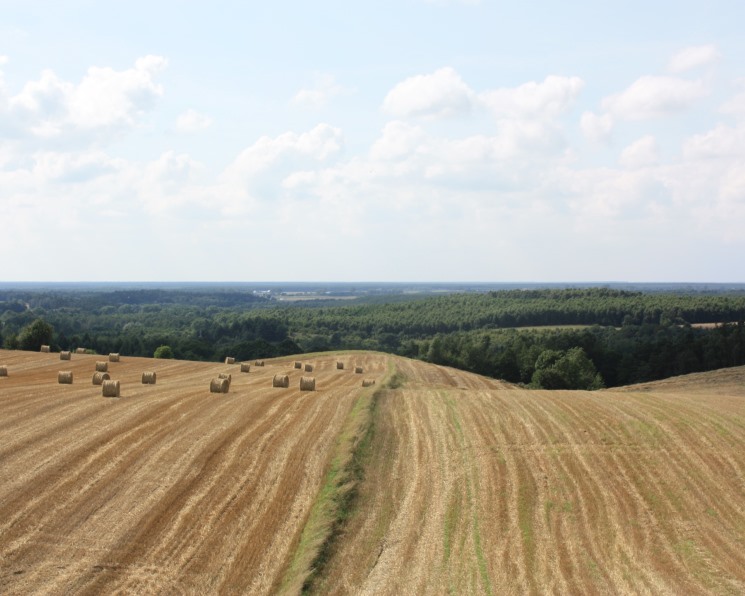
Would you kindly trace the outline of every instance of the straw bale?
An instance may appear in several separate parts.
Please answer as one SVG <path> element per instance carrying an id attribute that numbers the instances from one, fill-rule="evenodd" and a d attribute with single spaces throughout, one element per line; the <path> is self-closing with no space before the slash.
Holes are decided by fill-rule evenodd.
<path id="1" fill-rule="evenodd" d="M 315 377 L 309 377 L 303 376 L 300 380 L 300 391 L 315 391 Z"/>
<path id="2" fill-rule="evenodd" d="M 210 387 L 210 393 L 228 393 L 230 384 L 229 380 L 224 378 L 216 378 L 211 380 Z"/>
<path id="3" fill-rule="evenodd" d="M 250 363 L 245 363 L 245 362 L 240 364 L 240 372 L 242 373 L 246 373 L 250 372 Z"/>
<path id="4" fill-rule="evenodd" d="M 362 374 L 363 372 L 363 368 L 358 366 L 359 367 L 355 367 L 355 371 L 353 371 L 357 374 Z"/>
<path id="5" fill-rule="evenodd" d="M 228 381 L 228 385 L 232 383 L 232 375 L 228 373 L 219 373 L 218 375 L 218 379 L 225 379 Z"/>
<path id="6" fill-rule="evenodd" d="M 314 367 L 313 366 L 312 364 L 305 364 L 305 369 L 304 367 L 305 372 L 312 372 Z"/>
<path id="7" fill-rule="evenodd" d="M 95 370 L 98 372 L 107 372 L 108 370 L 108 362 L 104 361 L 97 361 L 95 365 Z"/>
<path id="8" fill-rule="evenodd" d="M 302 362 L 298 361 L 295 361 L 294 364 L 294 368 L 297 369 L 301 369 L 302 367 Z"/>
<path id="9" fill-rule="evenodd" d="M 142 381 L 141 379 L 142 384 L 156 384 L 156 372 L 143 372 L 142 375 Z"/>
<path id="10" fill-rule="evenodd" d="M 0 377 L 7 377 L 8 375 L 8 373 L 7 366 L 3 365 L 4 366 L 0 366 Z"/>
<path id="11" fill-rule="evenodd" d="M 373 379 L 364 379 L 362 382 L 362 387 L 369 387 L 375 385 L 375 380 Z"/>
<path id="12" fill-rule="evenodd" d="M 289 388 L 289 375 L 284 375 L 278 374 L 273 377 L 273 387 Z"/>
<path id="13" fill-rule="evenodd" d="M 102 385 L 103 381 L 110 380 L 110 376 L 108 372 L 94 372 L 92 379 L 92 385 Z"/>
<path id="14" fill-rule="evenodd" d="M 110 353 L 109 356 L 109 361 L 112 362 L 119 362 L 120 360 L 120 354 L 118 353 Z"/>
<path id="15" fill-rule="evenodd" d="M 58 371 L 58 384 L 73 384 L 73 371 Z"/>
<path id="16" fill-rule="evenodd" d="M 86 354 L 86 348 L 78 347 L 75 351 L 76 354 Z"/>
<path id="17" fill-rule="evenodd" d="M 256 366 L 264 367 L 264 361 L 262 360 L 256 360 L 254 364 Z"/>
<path id="18" fill-rule="evenodd" d="M 120 380 L 105 380 L 102 384 L 102 393 L 103 397 L 120 397 Z"/>
<path id="19" fill-rule="evenodd" d="M 235 358 L 233 357 L 226 357 L 225 360 L 225 364 L 231 365 L 235 363 Z"/>
<path id="20" fill-rule="evenodd" d="M 337 361 L 336 364 L 336 368 L 339 370 L 343 370 L 344 368 L 344 363 L 340 361 Z"/>
<path id="21" fill-rule="evenodd" d="M 50 346 L 48 345 L 42 345 L 40 349 L 40 352 L 45 353 L 49 353 L 50 351 Z"/>
<path id="22" fill-rule="evenodd" d="M 61 351 L 60 354 L 60 360 L 71 360 L 71 352 L 69 351 Z"/>

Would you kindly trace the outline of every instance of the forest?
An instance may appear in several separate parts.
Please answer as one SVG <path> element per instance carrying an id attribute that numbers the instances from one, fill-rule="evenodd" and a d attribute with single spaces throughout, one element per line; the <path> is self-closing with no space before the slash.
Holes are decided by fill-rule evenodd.
<path id="1" fill-rule="evenodd" d="M 597 287 L 589 288 L 507 290 L 458 293 L 435 296 L 396 295 L 349 301 L 341 305 L 326 300 L 280 303 L 247 291 L 201 291 L 185 289 L 135 289 L 111 291 L 60 291 L 52 289 L 0 290 L 0 344 L 9 349 L 36 349 L 49 343 L 54 350 L 84 348 L 96 353 L 118 352 L 135 356 L 169 355 L 179 359 L 220 360 L 229 355 L 241 360 L 329 350 L 356 349 L 384 351 L 460 368 L 528 386 L 552 389 L 594 389 L 648 381 L 687 373 L 745 364 L 745 293 L 741 291 L 717 292 L 646 292 Z"/>

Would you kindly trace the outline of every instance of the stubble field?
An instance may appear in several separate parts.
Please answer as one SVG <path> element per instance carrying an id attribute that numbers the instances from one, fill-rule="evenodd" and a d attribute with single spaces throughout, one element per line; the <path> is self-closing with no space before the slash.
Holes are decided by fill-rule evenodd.
<path id="1" fill-rule="evenodd" d="M 569 593 L 738 594 L 745 592 L 745 369 L 731 369 L 616 390 L 589 393 L 529 391 L 464 372 L 380 354 L 356 353 L 302 357 L 315 365 L 317 392 L 299 392 L 293 360 L 266 360 L 266 366 L 241 375 L 237 366 L 130 358 L 109 365 L 113 377 L 122 380 L 122 398 L 106 399 L 90 382 L 97 356 L 73 355 L 71 363 L 58 361 L 58 355 L 0 351 L 0 364 L 8 365 L 9 377 L 0 379 L 0 588 L 3 593 L 256 593 L 297 592 L 307 569 L 297 572 L 298 554 L 351 419 L 364 399 L 373 405 L 366 429 L 359 428 L 355 462 L 365 473 L 321 557 L 306 589 L 321 594 Z M 220 372 L 232 372 L 233 382 L 228 395 L 209 394 L 209 380 Z M 291 375 L 291 389 L 271 388 L 271 378 L 277 371 Z M 357 364 L 378 384 L 366 390 L 350 368 Z M 73 386 L 57 385 L 58 369 L 76 373 Z M 144 369 L 159 373 L 155 387 L 139 384 Z M 336 370 L 336 360 L 344 360 L 347 370 Z"/>

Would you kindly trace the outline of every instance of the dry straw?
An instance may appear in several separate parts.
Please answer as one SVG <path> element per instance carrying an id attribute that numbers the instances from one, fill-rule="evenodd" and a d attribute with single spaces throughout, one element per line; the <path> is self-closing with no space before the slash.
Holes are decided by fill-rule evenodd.
<path id="1" fill-rule="evenodd" d="M 58 384 L 73 384 L 73 371 L 58 371 Z"/>
<path id="2" fill-rule="evenodd" d="M 118 353 L 110 353 L 109 356 L 109 361 L 112 362 L 119 362 L 120 360 L 120 354 Z"/>
<path id="3" fill-rule="evenodd" d="M 307 377 L 303 376 L 300 380 L 300 391 L 315 391 L 315 377 Z"/>
<path id="4" fill-rule="evenodd" d="M 40 352 L 45 353 L 49 353 L 50 351 L 50 346 L 48 345 L 42 345 L 40 349 Z"/>
<path id="5" fill-rule="evenodd" d="M 142 384 L 156 384 L 156 373 L 154 372 L 143 372 L 142 375 Z"/>
<path id="6" fill-rule="evenodd" d="M 264 361 L 262 360 L 256 360 L 254 364 L 256 366 L 264 367 Z"/>
<path id="7" fill-rule="evenodd" d="M 305 369 L 304 367 L 305 372 L 312 372 L 314 367 L 313 366 L 312 364 L 305 364 Z"/>
<path id="8" fill-rule="evenodd" d="M 362 387 L 369 387 L 375 385 L 375 380 L 371 379 L 364 379 L 362 382 Z"/>
<path id="9" fill-rule="evenodd" d="M 92 385 L 102 385 L 103 381 L 110 380 L 110 375 L 106 372 L 94 372 L 92 379 Z"/>
<path id="10" fill-rule="evenodd" d="M 7 366 L 3 365 L 4 366 L 0 366 L 0 377 L 7 377 L 8 375 L 8 373 Z"/>
<path id="11" fill-rule="evenodd" d="M 229 385 L 232 383 L 232 375 L 228 373 L 219 373 L 218 375 L 218 379 L 223 379 L 227 380 Z"/>
<path id="12" fill-rule="evenodd" d="M 60 354 L 60 360 L 71 360 L 71 352 L 69 351 L 61 351 Z"/>
<path id="13" fill-rule="evenodd" d="M 78 347 L 75 351 L 76 354 L 86 354 L 86 348 Z"/>
<path id="14" fill-rule="evenodd" d="M 337 361 L 336 364 L 336 368 L 339 370 L 343 370 L 344 368 L 344 363 L 340 361 Z"/>
<path id="15" fill-rule="evenodd" d="M 97 361 L 95 366 L 95 370 L 98 372 L 107 372 L 108 370 L 108 362 L 104 361 Z"/>
<path id="16" fill-rule="evenodd" d="M 235 358 L 233 357 L 226 357 L 225 360 L 225 364 L 231 365 L 235 363 Z"/>
<path id="17" fill-rule="evenodd" d="M 358 366 L 359 367 L 355 367 L 355 371 L 353 371 L 357 374 L 362 374 L 363 372 L 363 368 Z"/>
<path id="18" fill-rule="evenodd" d="M 228 379 L 222 378 L 216 378 L 211 380 L 210 387 L 210 393 L 228 393 L 230 383 Z"/>
<path id="19" fill-rule="evenodd" d="M 120 381 L 116 380 L 105 380 L 102 384 L 102 393 L 103 397 L 120 397 Z"/>
<path id="20" fill-rule="evenodd" d="M 250 372 L 250 364 L 248 363 L 241 363 L 240 368 L 240 372 L 242 373 L 246 373 Z"/>
<path id="21" fill-rule="evenodd" d="M 294 368 L 297 369 L 301 369 L 302 367 L 302 362 L 298 361 L 295 361 L 294 364 Z"/>
<path id="22" fill-rule="evenodd" d="M 289 388 L 289 375 L 282 375 L 278 374 L 273 377 L 273 387 Z"/>

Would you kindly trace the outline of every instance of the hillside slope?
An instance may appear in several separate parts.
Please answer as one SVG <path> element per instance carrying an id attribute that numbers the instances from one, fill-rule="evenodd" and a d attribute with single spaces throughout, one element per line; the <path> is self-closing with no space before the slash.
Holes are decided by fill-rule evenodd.
<path id="1" fill-rule="evenodd" d="M 317 392 L 300 392 L 292 359 L 271 360 L 243 375 L 235 365 L 125 358 L 110 365 L 112 377 L 122 380 L 122 398 L 106 400 L 90 382 L 97 356 L 73 355 L 71 363 L 58 361 L 58 355 L 0 351 L 0 362 L 10 373 L 0 381 L 0 591 L 11 594 L 131 592 L 222 593 L 273 593 L 288 587 L 285 580 L 345 429 L 362 395 L 374 395 L 349 368 L 363 365 L 366 378 L 377 378 L 371 432 L 359 459 L 366 472 L 346 521 L 311 586 L 313 592 L 343 594 L 481 593 L 572 593 L 739 594 L 745 592 L 745 392 L 740 369 L 640 387 L 590 393 L 528 391 L 461 371 L 374 353 L 305 355 L 302 361 L 314 363 Z M 228 395 L 209 394 L 209 380 L 220 372 L 232 372 L 233 382 Z M 273 374 L 289 373 L 291 389 L 271 388 Z M 143 370 L 156 370 L 159 382 L 152 387 L 139 384 Z M 73 386 L 57 385 L 57 370 L 74 370 Z M 395 369 L 399 383 L 381 389 L 381 382 Z M 345 361 L 345 370 L 336 370 L 336 360 Z"/>

